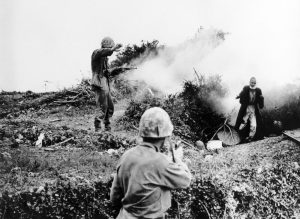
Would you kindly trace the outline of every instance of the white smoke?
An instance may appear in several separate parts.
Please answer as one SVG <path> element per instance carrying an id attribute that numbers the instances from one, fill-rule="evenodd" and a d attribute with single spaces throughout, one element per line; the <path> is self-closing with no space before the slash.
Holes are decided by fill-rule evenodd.
<path id="1" fill-rule="evenodd" d="M 275 35 L 267 44 L 263 41 L 255 40 L 255 44 L 250 43 L 250 38 L 240 35 L 232 33 L 225 37 L 226 33 L 212 28 L 208 29 L 199 29 L 195 37 L 175 47 L 164 47 L 157 56 L 148 55 L 145 62 L 145 57 L 135 60 L 134 64 L 138 64 L 138 69 L 134 71 L 129 75 L 129 79 L 136 80 L 141 80 L 165 93 L 174 93 L 180 91 L 185 80 L 195 80 L 194 67 L 198 73 L 206 76 L 215 75 L 222 75 L 222 85 L 228 89 L 227 97 L 220 99 L 215 98 L 215 108 L 221 113 L 226 114 L 236 115 L 240 105 L 236 97 L 245 85 L 249 85 L 249 79 L 254 75 L 257 79 L 257 86 L 261 88 L 265 97 L 267 107 L 278 103 L 279 99 L 283 97 L 282 92 L 287 92 L 286 84 L 290 83 L 298 87 L 300 83 L 298 72 L 300 68 L 296 58 L 299 52 L 290 51 L 290 53 L 283 53 L 275 49 L 278 40 Z M 259 35 L 255 37 L 259 38 Z"/>
<path id="2" fill-rule="evenodd" d="M 138 65 L 138 69 L 134 71 L 129 75 L 129 79 L 143 81 L 155 88 L 160 90 L 165 93 L 174 93 L 180 91 L 185 80 L 191 80 L 195 76 L 193 68 L 199 65 L 204 57 L 205 57 L 224 41 L 224 32 L 212 28 L 207 30 L 199 29 L 195 36 L 191 39 L 175 47 L 165 47 L 161 50 L 160 50 L 158 55 L 154 57 L 150 55 L 146 61 L 144 56 L 134 61 L 133 64 Z M 139 63 L 140 59 L 144 62 Z"/>

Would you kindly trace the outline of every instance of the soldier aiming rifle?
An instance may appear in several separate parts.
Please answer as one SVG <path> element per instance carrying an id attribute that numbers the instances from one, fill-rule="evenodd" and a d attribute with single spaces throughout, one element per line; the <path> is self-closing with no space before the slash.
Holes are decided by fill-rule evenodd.
<path id="1" fill-rule="evenodd" d="M 169 116 L 166 111 L 158 107 L 154 107 L 145 111 L 141 118 L 139 126 L 139 134 L 143 141 L 137 146 L 128 150 L 123 154 L 117 167 L 117 173 L 115 174 L 110 193 L 110 199 L 113 205 L 120 209 L 117 219 L 144 219 L 148 218 L 157 219 L 166 219 L 166 211 L 171 207 L 171 190 L 181 188 L 185 188 L 189 186 L 191 181 L 191 174 L 187 164 L 182 161 L 183 157 L 183 148 L 179 145 L 175 146 L 170 142 L 169 138 L 172 134 L 173 130 L 173 126 Z M 165 146 L 168 146 L 169 156 L 160 152 Z"/>
<path id="2" fill-rule="evenodd" d="M 110 88 L 110 84 L 109 82 L 110 78 L 117 76 L 119 74 L 128 70 L 134 69 L 134 67 L 123 67 L 109 68 L 108 63 L 108 56 L 112 56 L 113 52 L 119 51 L 123 44 L 115 44 L 111 37 L 106 37 L 102 39 L 102 40 L 100 49 L 96 49 L 93 53 L 91 59 L 92 74 L 92 79 L 91 83 L 92 85 L 92 89 L 95 93 L 96 104 L 97 106 L 97 111 L 94 120 L 94 126 L 96 132 L 102 130 L 102 126 L 104 125 L 104 130 L 109 132 L 111 128 L 110 125 L 110 119 L 114 112 L 114 106 L 111 95 Z"/>

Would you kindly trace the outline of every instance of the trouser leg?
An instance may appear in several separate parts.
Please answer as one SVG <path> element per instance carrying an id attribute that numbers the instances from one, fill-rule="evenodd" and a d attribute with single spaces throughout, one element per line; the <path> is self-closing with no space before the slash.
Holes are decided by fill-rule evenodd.
<path id="1" fill-rule="evenodd" d="M 247 106 L 246 112 L 242 120 L 242 124 L 241 122 L 239 129 L 240 130 L 244 129 L 247 124 L 250 114 L 249 109 L 248 111 L 248 107 Z"/>
<path id="2" fill-rule="evenodd" d="M 110 122 L 110 120 L 109 120 L 112 116 L 114 112 L 114 106 L 111 95 L 110 94 L 109 92 L 107 95 L 107 110 L 105 115 L 105 119 L 104 122 L 106 127 L 109 128 Z"/>
<path id="3" fill-rule="evenodd" d="M 250 127 L 249 138 L 251 138 L 251 139 L 255 136 L 256 132 L 257 123 L 256 120 L 255 109 L 253 105 L 253 108 L 251 109 L 250 118 L 249 116 L 250 123 Z"/>
<path id="4" fill-rule="evenodd" d="M 96 107 L 96 113 L 94 121 L 95 129 L 97 130 L 101 129 L 101 123 L 105 118 L 105 117 L 108 107 L 107 95 L 105 91 L 101 90 L 97 90 L 95 91 Z"/>

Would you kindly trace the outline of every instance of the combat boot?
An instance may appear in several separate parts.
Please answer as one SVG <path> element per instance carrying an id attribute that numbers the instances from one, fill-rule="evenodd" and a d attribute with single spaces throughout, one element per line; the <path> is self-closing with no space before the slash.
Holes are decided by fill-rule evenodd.
<path id="1" fill-rule="evenodd" d="M 96 119 L 95 118 L 94 123 L 95 132 L 100 132 L 102 128 L 101 127 L 101 120 Z"/>
<path id="2" fill-rule="evenodd" d="M 104 122 L 104 126 L 105 126 L 104 130 L 107 131 L 111 131 L 111 128 L 109 119 L 105 119 Z"/>

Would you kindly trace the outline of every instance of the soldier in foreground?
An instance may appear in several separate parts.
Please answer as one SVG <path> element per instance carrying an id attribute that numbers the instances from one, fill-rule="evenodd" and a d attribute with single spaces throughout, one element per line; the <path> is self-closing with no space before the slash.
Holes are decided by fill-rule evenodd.
<path id="1" fill-rule="evenodd" d="M 180 188 L 185 188 L 189 186 L 191 181 L 191 174 L 187 166 L 182 160 L 182 147 L 179 147 L 173 154 L 173 158 L 171 159 L 160 151 L 168 141 L 168 137 L 172 135 L 173 127 L 169 116 L 162 108 L 154 107 L 145 111 L 141 118 L 139 128 L 139 135 L 143 138 L 143 142 L 139 145 L 125 152 L 121 158 L 117 168 L 117 172 L 114 178 L 110 195 L 110 199 L 113 205 L 121 207 L 117 219 L 141 218 L 164 219 L 166 212 L 171 205 L 171 195 L 170 190 Z"/>
<path id="2" fill-rule="evenodd" d="M 251 141 L 254 139 L 259 139 L 263 137 L 263 127 L 262 120 L 259 108 L 262 109 L 264 106 L 264 100 L 261 89 L 256 87 L 256 78 L 252 77 L 249 82 L 249 86 L 245 86 L 237 97 L 240 101 L 241 106 L 238 115 L 236 122 L 235 127 L 244 137 L 247 142 Z M 248 120 L 250 124 L 250 129 L 249 133 L 243 129 L 247 126 Z"/>
<path id="3" fill-rule="evenodd" d="M 104 37 L 101 43 L 101 48 L 94 50 L 91 59 L 92 74 L 93 74 L 91 83 L 92 85 L 92 89 L 95 93 L 96 103 L 98 111 L 95 117 L 94 121 L 95 131 L 100 131 L 103 122 L 105 127 L 106 132 L 110 130 L 110 122 L 109 120 L 112 116 L 114 112 L 114 107 L 110 91 L 109 77 L 114 74 L 120 73 L 117 69 L 109 69 L 108 64 L 108 56 L 110 56 L 116 51 L 123 46 L 120 44 L 115 45 L 114 41 L 109 37 Z"/>

